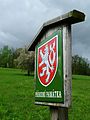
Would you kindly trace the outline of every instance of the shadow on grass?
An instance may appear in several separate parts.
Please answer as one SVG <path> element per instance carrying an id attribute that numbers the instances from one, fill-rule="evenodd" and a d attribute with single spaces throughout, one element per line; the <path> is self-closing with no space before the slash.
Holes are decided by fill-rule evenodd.
<path id="1" fill-rule="evenodd" d="M 72 78 L 74 80 L 90 80 L 90 76 L 82 75 L 73 75 Z"/>
<path id="2" fill-rule="evenodd" d="M 15 73 L 12 75 L 21 76 L 34 76 L 34 74 L 27 75 L 29 74 L 25 73 Z"/>

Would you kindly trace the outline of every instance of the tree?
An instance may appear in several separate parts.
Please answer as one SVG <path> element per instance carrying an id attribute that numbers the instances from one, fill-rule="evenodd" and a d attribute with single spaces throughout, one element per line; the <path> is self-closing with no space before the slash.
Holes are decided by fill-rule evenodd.
<path id="1" fill-rule="evenodd" d="M 72 70 L 73 74 L 79 74 L 86 75 L 90 75 L 90 64 L 88 60 L 88 59 L 83 58 L 77 55 L 74 55 L 72 58 Z"/>
<path id="2" fill-rule="evenodd" d="M 26 48 L 21 48 L 23 49 L 20 49 L 19 53 L 20 51 L 20 53 L 18 57 L 14 60 L 17 65 L 17 67 L 22 69 L 23 70 L 27 70 L 27 74 L 30 75 L 30 72 L 31 74 L 34 70 L 34 52 L 32 51 L 33 52 L 28 52 Z"/>
<path id="3" fill-rule="evenodd" d="M 0 66 L 3 67 L 7 68 L 8 67 L 13 67 L 13 49 L 11 49 L 7 46 L 4 46 L 0 51 Z"/>

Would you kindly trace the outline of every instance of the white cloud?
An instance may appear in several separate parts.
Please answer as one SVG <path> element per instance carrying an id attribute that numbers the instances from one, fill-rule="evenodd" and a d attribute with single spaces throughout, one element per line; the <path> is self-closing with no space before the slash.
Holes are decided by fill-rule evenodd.
<path id="1" fill-rule="evenodd" d="M 89 15 L 90 7 L 90 2 L 89 0 L 85 1 L 79 0 L 62 0 L 64 1 L 57 0 L 51 1 L 53 0 L 0 0 L 0 47 L 7 44 L 8 45 L 14 47 L 19 47 L 23 46 L 27 44 L 32 40 L 34 36 L 37 32 L 40 27 L 43 23 L 44 22 L 48 20 L 58 16 L 73 9 L 77 9 L 83 11 L 87 15 L 86 20 L 85 22 L 75 25 L 74 26 L 72 32 L 73 30 L 73 48 L 75 54 L 75 52 L 89 58 L 90 59 L 89 53 L 90 51 L 90 46 L 89 48 L 90 42 L 89 38 L 90 24 L 89 25 L 90 17 L 90 13 Z M 78 45 L 78 49 L 77 51 L 77 47 Z M 82 53 L 83 50 L 83 55 Z M 86 49 L 87 48 L 89 49 Z"/>

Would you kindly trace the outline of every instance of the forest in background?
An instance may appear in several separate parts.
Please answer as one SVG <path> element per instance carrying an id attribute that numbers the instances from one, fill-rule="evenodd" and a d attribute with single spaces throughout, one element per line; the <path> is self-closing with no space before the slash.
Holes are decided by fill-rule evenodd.
<path id="1" fill-rule="evenodd" d="M 9 46 L 4 46 L 4 47 L 0 49 L 0 67 L 7 68 L 19 68 L 23 70 L 26 70 L 28 75 L 32 74 L 33 72 L 34 74 L 34 66 L 35 54 L 32 50 L 31 52 L 26 49 L 28 48 L 21 48 L 15 49 L 7 47 Z M 74 55 L 73 57 L 72 55 L 72 72 L 73 74 L 82 75 L 89 75 L 90 77 L 90 62 L 89 60 L 78 55 Z"/>

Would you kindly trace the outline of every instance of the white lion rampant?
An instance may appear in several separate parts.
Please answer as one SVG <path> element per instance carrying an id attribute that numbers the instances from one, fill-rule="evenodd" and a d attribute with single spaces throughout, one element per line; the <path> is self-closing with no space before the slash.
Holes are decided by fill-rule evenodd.
<path id="1" fill-rule="evenodd" d="M 40 73 L 40 77 L 44 76 L 46 70 L 46 73 L 47 77 L 45 81 L 48 82 L 50 77 L 50 73 L 49 69 L 51 69 L 52 72 L 54 70 L 54 66 L 53 66 L 55 59 L 55 51 L 54 53 L 55 41 L 51 46 L 50 44 L 50 53 L 49 50 L 49 46 L 47 45 L 45 46 L 44 53 L 43 53 L 41 49 L 40 51 L 40 55 L 42 59 L 41 64 L 40 62 L 39 67 L 43 65 L 44 63 L 46 66 L 42 68 L 42 72 Z M 51 58 L 51 54 L 53 54 L 53 58 Z"/>

